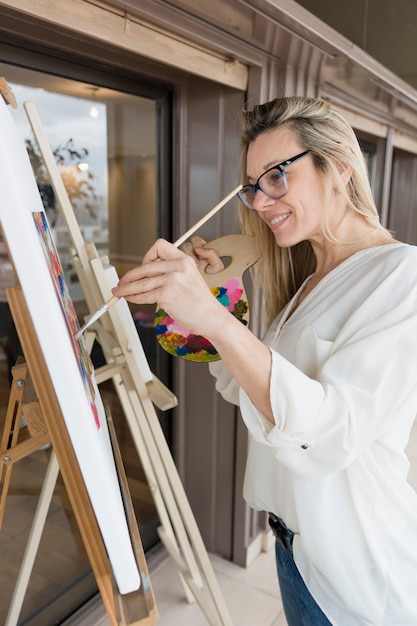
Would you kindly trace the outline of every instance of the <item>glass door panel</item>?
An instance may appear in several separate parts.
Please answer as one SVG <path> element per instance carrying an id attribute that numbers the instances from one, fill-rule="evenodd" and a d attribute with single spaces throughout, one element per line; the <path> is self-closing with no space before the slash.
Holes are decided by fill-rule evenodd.
<path id="1" fill-rule="evenodd" d="M 24 137 L 41 196 L 51 225 L 74 303 L 81 320 L 87 311 L 84 296 L 73 263 L 70 237 L 23 107 L 23 101 L 34 101 L 58 165 L 84 239 L 94 242 L 100 253 L 107 256 L 120 275 L 140 262 L 143 255 L 160 233 L 160 197 L 159 144 L 160 108 L 157 99 L 13 66 L 0 63 L 0 75 L 6 78 L 18 101 L 18 109 L 11 112 Z M 98 592 L 62 481 L 58 479 L 19 623 L 31 626 L 44 626 L 59 623 Z M 5 621 L 51 451 L 48 447 L 15 464 L 3 525 L 0 532 L 0 624 Z M 152 496 L 112 381 L 100 384 L 100 390 L 112 413 L 145 551 L 158 542 L 156 530 L 159 523 Z M 131 308 L 152 371 L 169 386 L 161 356 L 157 356 L 153 326 L 153 310 Z M 7 337 L 0 337 L 0 433 L 2 433 L 9 393 L 11 358 Z M 95 344 L 91 355 L 97 367 L 104 363 L 100 345 Z M 24 430 L 24 416 L 20 424 Z"/>

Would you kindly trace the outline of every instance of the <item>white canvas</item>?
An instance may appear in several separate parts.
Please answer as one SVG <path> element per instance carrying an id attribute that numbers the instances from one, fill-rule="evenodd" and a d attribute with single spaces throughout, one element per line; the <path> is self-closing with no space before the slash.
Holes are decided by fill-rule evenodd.
<path id="1" fill-rule="evenodd" d="M 56 286 L 34 216 L 41 220 L 46 218 L 23 140 L 4 102 L 0 97 L 0 219 L 13 261 L 48 369 L 49 373 L 98 523 L 120 593 L 124 594 L 137 590 L 140 585 L 140 578 L 129 535 L 103 404 L 92 372 L 87 378 L 80 364 L 81 357 L 61 298 Z M 81 353 L 86 349 L 81 338 L 80 345 Z M 73 306 L 68 295 L 67 306 Z M 46 237 L 51 236 L 46 227 Z M 65 283 L 61 288 L 67 293 Z"/>

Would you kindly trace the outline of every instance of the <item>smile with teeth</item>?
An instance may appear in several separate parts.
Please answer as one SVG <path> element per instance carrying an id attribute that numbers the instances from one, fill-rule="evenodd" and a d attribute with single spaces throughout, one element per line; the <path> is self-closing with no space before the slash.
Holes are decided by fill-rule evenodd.
<path id="1" fill-rule="evenodd" d="M 289 217 L 291 213 L 289 212 L 287 213 L 274 218 L 270 221 L 270 226 L 273 227 L 279 224 L 284 221 Z"/>

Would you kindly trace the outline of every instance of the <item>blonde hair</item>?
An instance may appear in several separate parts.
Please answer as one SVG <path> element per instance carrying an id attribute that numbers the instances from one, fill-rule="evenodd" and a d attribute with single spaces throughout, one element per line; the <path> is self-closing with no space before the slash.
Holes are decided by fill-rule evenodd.
<path id="1" fill-rule="evenodd" d="M 314 163 L 323 182 L 324 203 L 323 233 L 329 240 L 337 242 L 330 229 L 329 222 L 331 207 L 330 199 L 335 187 L 344 198 L 348 207 L 360 214 L 375 228 L 383 230 L 374 201 L 365 160 L 354 131 L 344 118 L 326 100 L 295 96 L 279 98 L 255 107 L 250 111 L 244 111 L 242 115 L 241 148 L 241 167 L 242 181 L 247 182 L 247 156 L 249 145 L 260 135 L 285 125 L 293 130 L 303 150 L 311 150 Z M 255 211 L 250 211 L 242 204 L 238 213 L 243 233 L 254 236 L 259 248 L 260 259 L 255 268 L 255 279 L 263 294 L 266 320 L 269 324 L 289 301 L 309 275 L 314 272 L 316 261 L 310 242 L 305 241 L 289 248 L 282 248 L 278 246 L 270 229 L 259 217 Z M 352 172 L 347 186 L 343 181 L 341 174 L 347 168 Z"/>

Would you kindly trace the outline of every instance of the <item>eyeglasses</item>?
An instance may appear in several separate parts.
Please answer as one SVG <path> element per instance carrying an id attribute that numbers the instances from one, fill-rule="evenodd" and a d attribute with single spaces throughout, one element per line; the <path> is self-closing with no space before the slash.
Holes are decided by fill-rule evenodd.
<path id="1" fill-rule="evenodd" d="M 246 207 L 252 210 L 254 209 L 253 203 L 258 190 L 262 191 L 265 195 L 272 199 L 278 199 L 284 196 L 288 191 L 288 182 L 285 173 L 285 168 L 296 161 L 311 153 L 311 150 L 307 150 L 289 159 L 266 170 L 258 179 L 255 184 L 245 184 L 237 194 L 240 200 L 244 203 Z"/>

